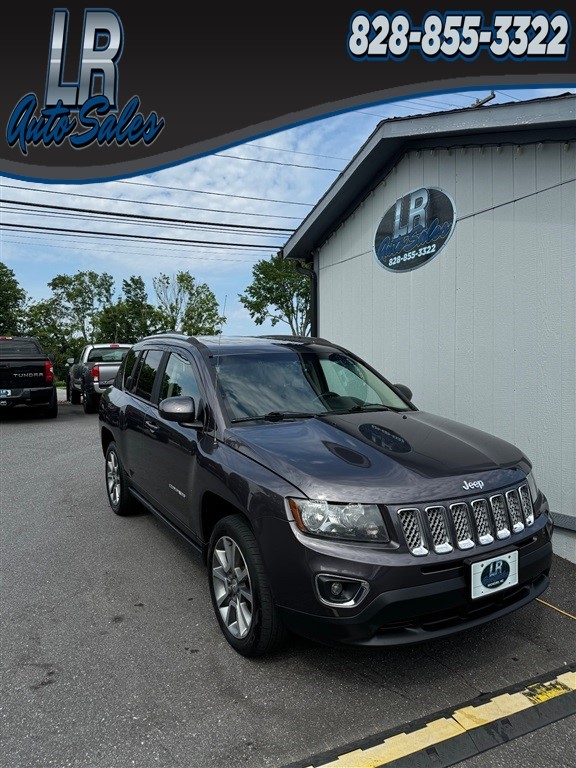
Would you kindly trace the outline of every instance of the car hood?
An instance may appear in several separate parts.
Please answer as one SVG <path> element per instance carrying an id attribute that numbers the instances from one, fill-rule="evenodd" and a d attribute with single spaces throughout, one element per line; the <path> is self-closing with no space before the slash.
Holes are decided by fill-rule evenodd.
<path id="1" fill-rule="evenodd" d="M 528 459 L 517 447 L 490 434 L 452 420 L 421 411 L 398 412 L 374 411 L 268 423 L 232 426 L 225 433 L 225 443 L 284 478 L 309 498 L 323 497 L 331 501 L 354 501 L 366 503 L 413 503 L 482 494 L 522 480 L 530 467 Z M 466 486 L 481 479 L 483 486 Z"/>

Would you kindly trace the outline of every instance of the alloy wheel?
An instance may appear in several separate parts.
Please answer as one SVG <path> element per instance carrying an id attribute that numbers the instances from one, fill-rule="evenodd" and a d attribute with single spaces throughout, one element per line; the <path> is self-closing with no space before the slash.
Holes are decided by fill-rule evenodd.
<path id="1" fill-rule="evenodd" d="M 212 562 L 212 581 L 217 607 L 225 627 L 232 636 L 238 639 L 242 639 L 246 637 L 251 629 L 254 612 L 254 600 L 249 571 L 243 554 L 237 543 L 228 536 L 222 536 L 216 543 L 213 551 Z"/>
<path id="2" fill-rule="evenodd" d="M 119 464 L 117 455 L 114 451 L 110 451 L 107 459 L 106 468 L 106 479 L 108 494 L 112 504 L 115 506 L 119 503 L 121 490 Z"/>

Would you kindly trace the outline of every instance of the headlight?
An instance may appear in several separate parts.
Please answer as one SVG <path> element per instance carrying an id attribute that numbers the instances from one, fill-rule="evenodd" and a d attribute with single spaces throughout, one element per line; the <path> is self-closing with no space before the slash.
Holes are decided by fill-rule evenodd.
<path id="1" fill-rule="evenodd" d="M 371 504 L 334 504 L 321 500 L 309 500 L 289 499 L 289 505 L 298 526 L 303 532 L 336 539 L 345 539 L 358 541 L 389 542 L 389 537 L 381 514 L 377 505 Z"/>
<path id="2" fill-rule="evenodd" d="M 528 484 L 533 504 L 535 504 L 538 496 L 538 490 L 536 482 L 532 470 L 526 476 L 527 485 Z"/>

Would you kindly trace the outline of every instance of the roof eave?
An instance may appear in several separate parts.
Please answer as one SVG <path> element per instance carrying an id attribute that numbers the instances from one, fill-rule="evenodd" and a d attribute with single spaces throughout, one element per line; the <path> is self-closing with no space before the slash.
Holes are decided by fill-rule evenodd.
<path id="1" fill-rule="evenodd" d="M 399 156 L 406 145 L 417 148 L 417 143 L 456 137 L 464 143 L 475 137 L 481 138 L 506 133 L 514 134 L 545 129 L 573 128 L 576 118 L 576 95 L 555 97 L 514 103 L 446 111 L 437 113 L 390 119 L 381 122 L 373 133 L 311 211 L 279 252 L 286 258 L 309 260 L 311 255 L 325 240 L 334 227 L 347 216 L 363 196 L 381 180 L 383 171 Z"/>

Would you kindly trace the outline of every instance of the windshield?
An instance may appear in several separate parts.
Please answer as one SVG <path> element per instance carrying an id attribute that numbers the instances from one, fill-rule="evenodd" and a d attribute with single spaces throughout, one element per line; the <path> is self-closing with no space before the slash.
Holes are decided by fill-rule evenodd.
<path id="1" fill-rule="evenodd" d="M 383 381 L 363 365 L 347 355 L 329 348 L 315 351 L 286 349 L 279 352 L 228 354 L 212 359 L 218 373 L 218 386 L 227 408 L 230 419 L 234 421 L 263 418 L 271 414 L 292 414 L 300 416 L 382 409 L 409 410 L 403 400 Z"/>

